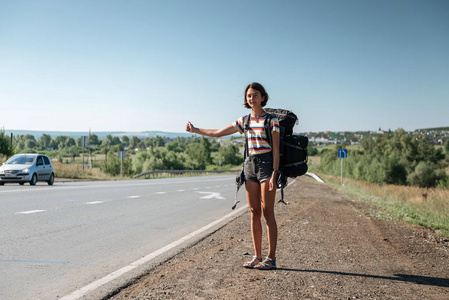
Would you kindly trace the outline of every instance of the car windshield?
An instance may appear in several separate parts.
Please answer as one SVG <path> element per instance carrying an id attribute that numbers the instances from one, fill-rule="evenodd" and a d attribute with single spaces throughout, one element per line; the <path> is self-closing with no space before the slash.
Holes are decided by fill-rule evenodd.
<path id="1" fill-rule="evenodd" d="M 34 161 L 35 160 L 35 156 L 34 156 L 19 155 L 11 157 L 8 161 L 7 159 L 6 164 L 32 164 Z"/>

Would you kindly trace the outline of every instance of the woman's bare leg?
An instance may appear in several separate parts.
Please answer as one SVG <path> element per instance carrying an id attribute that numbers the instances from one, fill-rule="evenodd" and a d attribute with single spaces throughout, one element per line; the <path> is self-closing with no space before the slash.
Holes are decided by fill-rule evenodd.
<path id="1" fill-rule="evenodd" d="M 269 192 L 269 182 L 268 180 L 261 183 L 261 193 L 262 211 L 267 227 L 269 250 L 268 257 L 274 260 L 276 259 L 276 252 L 278 233 L 274 210 L 276 190 L 276 188 Z"/>
<path id="2" fill-rule="evenodd" d="M 246 180 L 245 183 L 247 199 L 251 214 L 251 227 L 252 237 L 255 254 L 258 258 L 262 256 L 262 232 L 261 217 L 262 213 L 261 202 L 261 188 L 260 184 L 252 181 Z"/>

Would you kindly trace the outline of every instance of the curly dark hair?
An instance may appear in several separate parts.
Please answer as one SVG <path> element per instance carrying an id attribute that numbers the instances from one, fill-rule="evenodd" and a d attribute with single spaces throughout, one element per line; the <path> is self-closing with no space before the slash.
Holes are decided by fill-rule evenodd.
<path id="1" fill-rule="evenodd" d="M 248 104 L 246 99 L 247 91 L 251 88 L 260 92 L 261 95 L 264 99 L 261 104 L 263 108 L 267 103 L 269 98 L 269 97 L 264 87 L 260 84 L 256 82 L 253 82 L 246 87 L 244 95 L 244 107 L 247 108 L 251 108 Z"/>

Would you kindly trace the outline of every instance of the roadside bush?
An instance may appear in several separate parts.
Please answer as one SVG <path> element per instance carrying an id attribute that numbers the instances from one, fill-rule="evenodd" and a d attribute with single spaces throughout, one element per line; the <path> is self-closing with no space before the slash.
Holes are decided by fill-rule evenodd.
<path id="1" fill-rule="evenodd" d="M 338 160 L 336 152 L 330 149 L 323 149 L 320 154 L 321 158 L 320 166 L 317 168 L 321 171 L 327 174 L 333 175 L 337 175 L 336 176 L 340 174 L 340 167 L 339 160 Z"/>
<path id="2" fill-rule="evenodd" d="M 439 188 L 445 189 L 449 189 L 449 176 L 447 176 L 443 179 L 440 179 L 437 186 Z"/>
<path id="3" fill-rule="evenodd" d="M 121 171 L 121 160 L 115 152 L 111 151 L 109 151 L 107 155 L 107 162 L 101 166 L 100 165 L 100 170 L 108 174 L 115 176 L 120 175 Z M 132 175 L 132 166 L 131 159 L 128 157 L 124 158 L 123 159 L 123 174 L 124 176 L 128 176 Z"/>
<path id="4" fill-rule="evenodd" d="M 150 155 L 148 151 L 140 151 L 133 157 L 132 162 L 132 167 L 135 173 L 138 174 L 149 171 L 150 170 L 145 170 L 144 172 L 144 164 L 146 160 L 150 158 Z"/>
<path id="5" fill-rule="evenodd" d="M 309 156 L 314 156 L 318 155 L 318 151 L 317 147 L 313 145 L 309 145 L 307 148 L 308 157 Z"/>
<path id="6" fill-rule="evenodd" d="M 385 183 L 386 173 L 384 166 L 377 157 L 374 157 L 371 161 L 371 162 L 368 166 L 366 174 L 366 181 L 373 183 L 380 184 L 381 184 Z"/>
<path id="7" fill-rule="evenodd" d="M 384 182 L 388 184 L 403 185 L 407 184 L 407 171 L 405 165 L 402 163 L 400 161 L 396 156 L 392 156 L 385 159 L 384 165 L 385 171 L 385 178 Z"/>
<path id="8" fill-rule="evenodd" d="M 0 165 L 4 163 L 8 158 L 6 155 L 2 154 L 0 154 Z"/>
<path id="9" fill-rule="evenodd" d="M 447 161 L 449 161 L 449 140 L 447 140 L 444 145 L 445 155 Z"/>
<path id="10" fill-rule="evenodd" d="M 377 184 L 413 185 L 421 187 L 433 187 L 446 184 L 444 180 L 447 176 L 444 170 L 445 165 L 447 164 L 444 160 L 445 156 L 441 148 L 436 148 L 431 141 L 422 136 L 414 137 L 404 132 L 404 130 L 400 129 L 391 134 L 376 135 L 374 139 L 364 139 L 361 144 L 363 150 L 348 151 L 348 158 L 344 160 L 344 177 L 351 178 Z M 336 149 L 326 149 L 321 152 L 321 162 L 318 169 L 322 172 L 331 175 L 339 176 L 341 171 Z"/>
<path id="11" fill-rule="evenodd" d="M 194 161 L 197 167 L 194 169 L 201 170 L 205 170 L 207 165 L 212 164 L 211 149 L 211 144 L 208 138 L 203 137 L 200 139 L 193 139 L 192 142 L 188 146 L 186 151 L 187 155 L 189 155 L 191 160 Z"/>
<path id="12" fill-rule="evenodd" d="M 14 154 L 14 150 L 13 146 L 11 142 L 11 138 L 5 134 L 5 133 L 4 129 L 0 129 L 0 154 L 2 154 L 8 157 L 12 156 Z"/>
<path id="13" fill-rule="evenodd" d="M 26 149 L 16 151 L 16 154 L 20 154 L 31 153 L 38 153 L 34 150 L 30 149 L 26 148 Z"/>
<path id="14" fill-rule="evenodd" d="M 409 175 L 407 179 L 410 184 L 413 185 L 425 188 L 434 187 L 440 182 L 438 181 L 445 179 L 446 177 L 445 171 L 434 164 L 422 161 L 416 167 L 414 171 Z"/>
<path id="15" fill-rule="evenodd" d="M 218 154 L 217 156 L 218 160 L 221 160 L 223 166 L 224 164 L 231 165 L 238 165 L 243 163 L 243 157 L 239 154 L 239 150 L 238 147 L 232 144 L 228 144 L 230 145 L 223 146 L 219 148 Z M 215 165 L 219 165 L 218 161 L 215 161 Z"/>

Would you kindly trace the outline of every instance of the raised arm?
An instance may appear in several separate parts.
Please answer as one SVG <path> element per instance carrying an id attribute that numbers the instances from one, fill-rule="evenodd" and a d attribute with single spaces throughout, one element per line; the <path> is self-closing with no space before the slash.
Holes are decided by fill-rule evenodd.
<path id="1" fill-rule="evenodd" d="M 221 129 L 203 129 L 195 127 L 190 121 L 186 124 L 186 131 L 192 133 L 198 134 L 211 137 L 220 137 L 233 134 L 237 132 L 237 129 L 232 125 L 230 125 Z"/>

